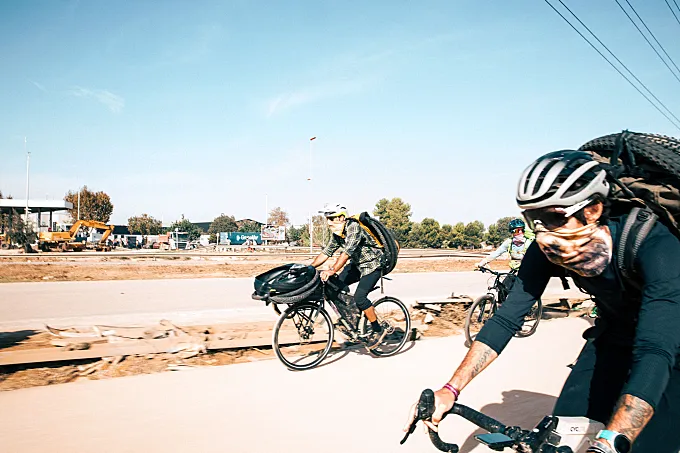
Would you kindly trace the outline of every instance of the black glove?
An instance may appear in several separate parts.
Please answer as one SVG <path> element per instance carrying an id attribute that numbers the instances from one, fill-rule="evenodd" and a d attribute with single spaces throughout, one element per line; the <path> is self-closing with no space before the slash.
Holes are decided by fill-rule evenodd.
<path id="1" fill-rule="evenodd" d="M 595 440 L 592 445 L 588 448 L 587 453 L 617 453 L 614 449 L 607 444 L 603 442 Z"/>

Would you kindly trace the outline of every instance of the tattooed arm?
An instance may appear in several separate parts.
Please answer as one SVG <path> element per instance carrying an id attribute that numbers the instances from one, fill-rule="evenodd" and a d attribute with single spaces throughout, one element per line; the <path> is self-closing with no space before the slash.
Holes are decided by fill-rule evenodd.
<path id="1" fill-rule="evenodd" d="M 498 355 L 495 351 L 485 344 L 475 340 L 463 361 L 449 381 L 449 384 L 459 391 L 463 389 L 468 383 L 491 363 Z M 426 421 L 424 423 L 434 430 L 437 430 L 437 426 L 441 420 L 443 414 L 452 408 L 456 400 L 455 396 L 449 389 L 443 388 L 434 392 L 435 398 L 434 404 L 435 410 L 432 416 L 432 422 Z M 406 433 L 417 414 L 417 403 L 411 406 L 408 420 L 403 429 Z"/>
<path id="2" fill-rule="evenodd" d="M 616 407 L 612 418 L 607 427 L 608 430 L 615 431 L 625 435 L 632 443 L 652 417 L 654 411 L 651 405 L 641 399 L 631 395 L 624 394 L 620 398 Z"/>
<path id="3" fill-rule="evenodd" d="M 454 388 L 461 390 L 476 376 L 490 364 L 498 355 L 495 351 L 485 344 L 477 341 L 475 341 L 466 355 L 463 361 L 449 381 Z"/>

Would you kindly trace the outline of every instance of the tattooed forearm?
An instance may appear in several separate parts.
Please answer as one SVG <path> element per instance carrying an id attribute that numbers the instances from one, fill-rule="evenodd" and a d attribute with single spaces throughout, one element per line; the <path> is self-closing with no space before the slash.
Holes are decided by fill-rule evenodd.
<path id="1" fill-rule="evenodd" d="M 619 432 L 625 435 L 633 442 L 638 435 L 650 420 L 654 412 L 651 406 L 643 400 L 631 395 L 623 395 L 619 400 L 614 412 L 614 414 L 608 426 L 608 429 Z"/>
<path id="2" fill-rule="evenodd" d="M 495 351 L 483 343 L 478 342 L 474 342 L 461 364 L 454 374 L 450 381 L 453 386 L 461 390 L 476 376 L 492 362 L 498 355 Z"/>

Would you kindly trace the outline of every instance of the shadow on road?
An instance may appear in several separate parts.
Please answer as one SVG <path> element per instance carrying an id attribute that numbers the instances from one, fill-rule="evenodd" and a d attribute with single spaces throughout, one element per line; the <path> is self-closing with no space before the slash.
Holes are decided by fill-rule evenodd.
<path id="1" fill-rule="evenodd" d="M 8 348 L 19 344 L 30 337 L 37 334 L 38 332 L 34 330 L 19 330 L 21 331 L 7 332 L 0 332 L 0 349 Z"/>
<path id="2" fill-rule="evenodd" d="M 532 428 L 546 415 L 551 414 L 557 398 L 553 396 L 521 390 L 511 390 L 502 393 L 503 399 L 502 403 L 495 403 L 486 405 L 480 409 L 481 412 L 500 421 L 505 424 L 511 426 L 519 426 L 524 429 L 528 429 Z M 479 428 L 460 446 L 460 453 L 469 453 L 480 444 L 473 436 L 487 432 Z M 454 439 L 448 440 L 444 438 L 445 441 L 454 442 Z M 453 423 L 452 419 L 449 423 Z"/>
<path id="3" fill-rule="evenodd" d="M 332 364 L 342 359 L 351 353 L 361 355 L 369 356 L 376 359 L 395 357 L 404 353 L 410 350 L 415 346 L 416 342 L 412 341 L 413 342 L 407 342 L 401 350 L 395 355 L 387 357 L 381 357 L 370 354 L 363 345 L 354 345 L 342 348 L 332 348 L 327 357 L 322 363 L 314 368 L 321 368 Z"/>

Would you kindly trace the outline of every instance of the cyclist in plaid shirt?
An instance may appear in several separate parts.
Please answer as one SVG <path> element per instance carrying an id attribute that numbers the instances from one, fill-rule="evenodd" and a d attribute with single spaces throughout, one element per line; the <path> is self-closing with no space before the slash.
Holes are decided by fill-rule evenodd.
<path id="1" fill-rule="evenodd" d="M 324 282 L 330 277 L 339 273 L 338 278 L 343 284 L 348 286 L 358 282 L 354 297 L 357 307 L 364 312 L 372 326 L 372 330 L 367 341 L 367 347 L 372 350 L 379 345 L 386 335 L 386 331 L 378 320 L 373 306 L 367 295 L 376 285 L 382 276 L 382 263 L 383 251 L 372 237 L 361 227 L 357 221 L 349 221 L 346 208 L 342 205 L 326 205 L 322 212 L 325 216 L 332 234 L 329 242 L 324 249 L 310 264 L 315 267 L 319 267 L 334 255 L 336 251 L 341 250 L 340 256 L 330 268 L 321 272 L 321 278 Z"/>

